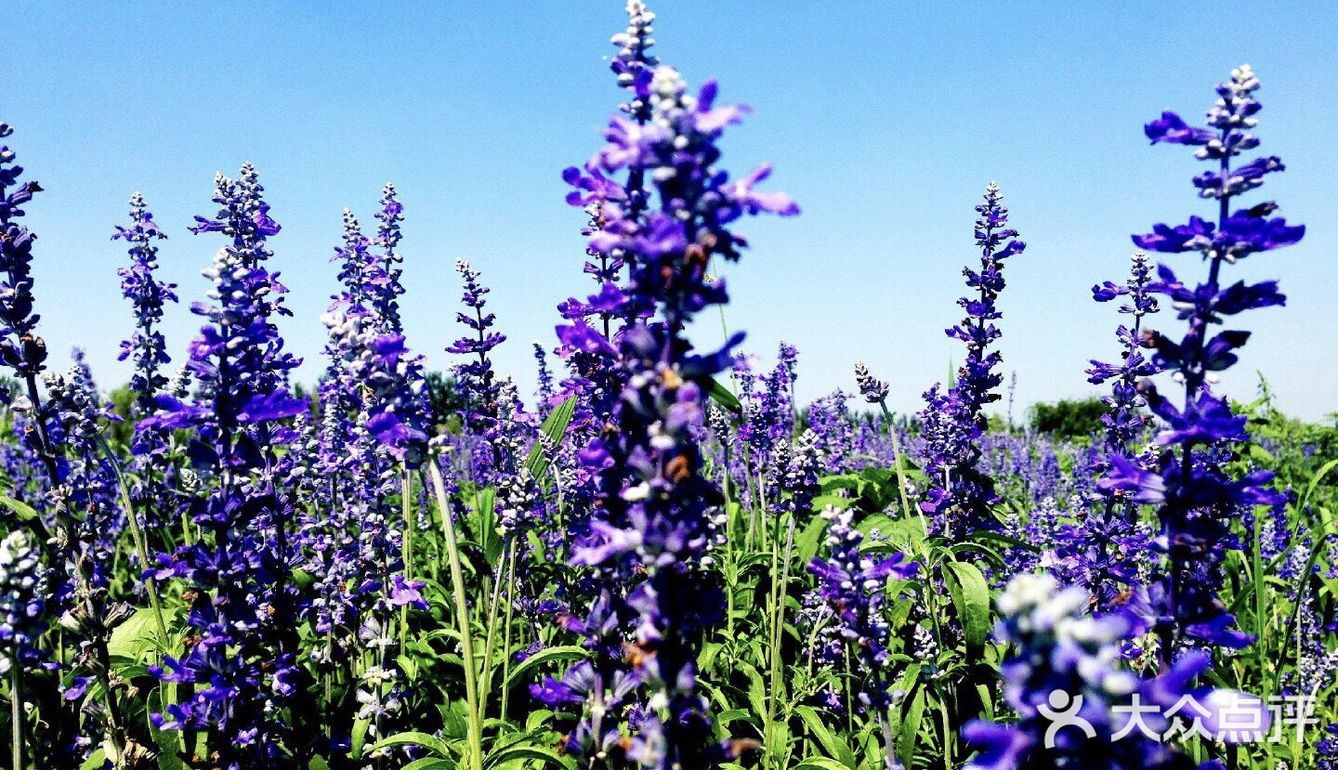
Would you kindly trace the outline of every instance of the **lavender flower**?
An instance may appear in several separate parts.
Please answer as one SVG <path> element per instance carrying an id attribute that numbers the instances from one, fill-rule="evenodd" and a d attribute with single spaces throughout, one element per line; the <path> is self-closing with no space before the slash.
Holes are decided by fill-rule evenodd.
<path id="1" fill-rule="evenodd" d="M 473 332 L 457 339 L 446 352 L 474 357 L 474 360 L 457 365 L 455 371 L 466 398 L 465 424 L 472 436 L 479 442 L 472 452 L 472 471 L 483 484 L 493 483 L 501 470 L 498 466 L 504 461 L 502 453 L 488 442 L 501 434 L 503 416 L 499 403 L 499 387 L 489 353 L 506 339 L 505 335 L 492 330 L 496 320 L 495 314 L 485 311 L 489 288 L 480 282 L 480 272 L 460 258 L 455 264 L 463 284 L 462 302 L 467 311 L 457 312 L 457 321 Z"/>
<path id="2" fill-rule="evenodd" d="M 1324 732 L 1325 737 L 1317 743 L 1315 748 L 1316 770 L 1338 770 L 1338 723 L 1327 725 Z"/>
<path id="3" fill-rule="evenodd" d="M 189 624 L 195 631 L 182 658 L 167 657 L 156 673 L 168 681 L 195 685 L 187 698 L 154 718 L 165 728 L 208 731 L 209 749 L 221 766 L 242 769 L 274 766 L 307 741 L 292 730 L 306 723 L 301 707 L 285 714 L 305 685 L 305 672 L 296 664 L 298 599 L 290 574 L 293 557 L 292 509 L 277 486 L 277 447 L 295 437 L 280 421 L 306 411 L 307 403 L 290 395 L 284 382 L 298 361 L 285 351 L 273 317 L 289 313 L 282 303 L 284 288 L 265 266 L 272 254 L 266 241 L 281 229 L 269 214 L 255 169 L 247 162 L 236 180 L 219 175 L 213 200 L 220 207 L 215 218 L 198 217 L 194 232 L 219 232 L 229 239 L 205 274 L 215 285 L 209 296 L 216 304 L 196 303 L 191 310 L 209 321 L 190 348 L 190 366 L 200 385 L 201 395 L 191 404 L 170 396 L 159 396 L 162 413 L 151 419 L 167 428 L 192 427 L 197 433 L 190 453 L 213 480 L 206 496 L 192 499 L 190 513 L 201 533 L 198 541 L 175 552 L 176 574 L 189 580 Z"/>
<path id="4" fill-rule="evenodd" d="M 1159 546 L 1166 552 L 1166 567 L 1149 588 L 1154 627 L 1160 637 L 1162 661 L 1166 662 L 1185 637 L 1204 643 L 1238 648 L 1250 644 L 1251 638 L 1233 628 L 1234 620 L 1218 597 L 1222 559 L 1234 545 L 1227 525 L 1240 507 L 1274 503 L 1279 495 L 1268 487 L 1274 474 L 1257 470 L 1237 479 L 1227 475 L 1223 461 L 1230 446 L 1246 439 L 1245 418 L 1234 416 L 1226 399 L 1213 392 L 1212 380 L 1239 359 L 1236 351 L 1249 339 L 1248 331 L 1227 330 L 1212 334 L 1212 326 L 1244 311 L 1285 304 L 1275 281 L 1220 286 L 1222 264 L 1300 241 L 1305 229 L 1270 216 L 1278 207 L 1270 202 L 1232 212 L 1232 199 L 1262 182 L 1262 175 L 1283 169 L 1275 157 L 1233 169 L 1231 160 L 1260 142 L 1248 129 L 1256 125 L 1260 105 L 1253 95 L 1260 85 L 1248 64 L 1232 70 L 1231 80 L 1216 87 L 1219 99 L 1208 112 L 1208 128 L 1191 127 L 1170 111 L 1144 128 L 1151 141 L 1196 146 L 1198 159 L 1218 162 L 1218 170 L 1195 178 L 1202 195 L 1219 201 L 1216 225 L 1195 217 L 1184 227 L 1155 226 L 1152 234 L 1133 237 L 1139 247 L 1169 253 L 1197 251 L 1210 263 L 1207 281 L 1192 288 L 1181 282 L 1170 268 L 1162 265 L 1148 291 L 1166 296 L 1189 326 L 1181 341 L 1153 331 L 1144 344 L 1156 351 L 1152 362 L 1158 369 L 1174 371 L 1185 392 L 1181 408 L 1149 386 L 1144 398 L 1163 423 L 1155 441 L 1163 449 L 1151 471 L 1116 456 L 1100 488 L 1129 496 L 1132 501 L 1157 505 L 1161 531 Z"/>
<path id="5" fill-rule="evenodd" d="M 15 665 L 34 665 L 41 657 L 41 637 L 45 629 L 46 586 L 39 551 L 33 546 L 27 533 L 16 529 L 0 541 L 0 676 L 8 675 Z"/>
<path id="6" fill-rule="evenodd" d="M 1105 454 L 1119 456 L 1147 468 L 1156 463 L 1152 454 L 1136 452 L 1134 443 L 1144 436 L 1145 425 L 1151 420 L 1142 413 L 1147 404 L 1139 389 L 1142 380 L 1161 371 L 1156 362 L 1145 357 L 1141 351 L 1144 317 L 1158 310 L 1157 302 L 1149 291 L 1150 263 L 1145 253 L 1140 251 L 1133 254 L 1131 275 L 1122 286 L 1109 281 L 1092 288 L 1095 301 L 1106 302 L 1119 297 L 1127 298 L 1118 311 L 1133 317 L 1132 326 L 1120 325 L 1115 332 L 1122 349 L 1122 357 L 1118 363 L 1104 363 L 1093 359 L 1087 373 L 1092 384 L 1111 383 L 1111 393 L 1103 399 L 1110 411 L 1103 415 Z M 1078 578 L 1093 594 L 1099 608 L 1107 609 L 1123 595 L 1134 588 L 1148 545 L 1136 530 L 1137 506 L 1126 496 L 1111 490 L 1103 493 L 1103 499 L 1081 523 L 1071 527 L 1061 545 L 1078 566 Z M 1094 470 L 1102 474 L 1109 466 L 1109 460 L 1102 460 Z"/>
<path id="7" fill-rule="evenodd" d="M 119 270 L 123 295 L 131 301 L 136 321 L 136 332 L 122 343 L 119 359 L 133 358 L 134 368 L 130 383 L 137 396 L 137 401 L 141 414 L 151 414 L 156 408 L 155 397 L 167 383 L 167 378 L 160 373 L 160 367 L 170 362 L 164 337 L 156 327 L 162 320 L 164 303 L 177 301 L 174 285 L 157 279 L 157 247 L 153 242 L 165 238 L 139 192 L 131 196 L 130 226 L 118 227 L 113 239 L 124 239 L 129 245 L 130 265 Z"/>
<path id="8" fill-rule="evenodd" d="M 858 662 L 850 668 L 858 676 L 856 692 L 861 705 L 883 719 L 885 710 L 893 703 L 892 686 L 894 682 L 891 657 L 892 628 L 884 607 L 888 583 L 893 580 L 906 580 L 914 577 L 918 569 L 917 563 L 906 563 L 902 552 L 883 557 L 860 552 L 865 536 L 852 526 L 853 512 L 849 509 L 840 511 L 829 507 L 821 515 L 830 522 L 826 542 L 829 549 L 828 559 L 814 558 L 808 568 L 818 579 L 818 593 L 827 602 L 836 620 L 838 632 Z M 887 754 L 892 755 L 892 746 L 886 746 Z"/>
<path id="9" fill-rule="evenodd" d="M 170 362 L 164 336 L 160 330 L 165 302 L 176 302 L 175 285 L 158 279 L 157 242 L 165 238 L 140 194 L 136 191 L 130 199 L 129 226 L 117 228 L 112 240 L 121 239 L 129 244 L 130 265 L 119 270 L 122 294 L 130 301 L 135 319 L 135 332 L 121 344 L 120 360 L 132 358 L 134 366 L 130 385 L 136 396 L 133 417 L 142 418 L 155 414 L 158 409 L 157 397 L 169 383 L 160 368 Z M 132 443 L 130 499 L 145 531 L 157 531 L 165 521 L 174 519 L 173 482 L 180 464 L 179 458 L 172 457 L 172 443 L 166 430 L 151 423 L 135 430 Z"/>
<path id="10" fill-rule="evenodd" d="M 31 272 L 35 235 L 16 221 L 26 213 L 22 208 L 42 187 L 35 181 L 19 182 L 24 169 L 15 163 L 15 153 L 6 145 L 0 145 L 0 272 L 4 275 L 0 283 L 0 361 L 14 370 L 24 385 L 25 393 L 12 401 L 16 411 L 33 414 L 24 437 L 40 460 L 50 484 L 59 484 L 59 472 L 56 467 L 55 452 L 48 441 L 37 380 L 44 369 L 48 353 L 45 342 L 35 331 L 41 316 L 34 313 L 33 280 Z M 0 140 L 8 138 L 14 131 L 9 124 L 0 121 Z M 39 530 L 36 534 L 43 543 L 49 538 L 48 533 Z"/>
<path id="11" fill-rule="evenodd" d="M 605 172 L 627 171 L 629 178 L 649 180 L 661 206 L 642 217 L 635 202 L 604 200 L 602 229 L 591 234 L 591 245 L 600 253 L 617 253 L 628 265 L 627 303 L 631 320 L 619 338 L 617 362 L 626 385 L 612 415 L 612 429 L 594 437 L 581 452 L 582 461 L 596 473 L 598 488 L 592 528 L 597 538 L 575 549 L 574 563 L 598 567 L 614 586 L 644 570 L 645 577 L 621 595 L 606 590 L 583 629 L 603 629 L 591 641 L 606 637 L 629 613 L 637 616 L 630 672 L 618 658 L 604 657 L 571 670 L 563 680 L 548 680 L 534 694 L 552 705 L 583 706 L 584 717 L 565 742 L 569 751 L 592 756 L 620 744 L 629 760 L 648 767 L 705 767 L 734 754 L 728 747 L 713 746 L 705 701 L 695 691 L 695 662 L 702 633 L 723 616 L 724 596 L 712 573 L 701 565 L 720 495 L 702 474 L 702 459 L 694 437 L 702 429 L 707 379 L 724 368 L 736 338 L 719 351 L 696 356 L 682 334 L 695 313 L 726 300 L 723 281 L 707 279 L 706 268 L 713 257 L 735 261 L 745 242 L 727 227 L 744 213 L 797 213 L 797 207 L 783 195 L 755 193 L 752 185 L 767 175 L 766 167 L 735 183 L 714 167 L 720 155 L 715 143 L 724 127 L 738 120 L 742 108 L 714 105 L 717 88 L 713 82 L 691 96 L 675 69 L 658 67 L 648 83 L 650 117 L 646 124 L 615 116 L 606 135 L 608 143 L 585 170 L 566 175 L 580 189 L 599 188 Z M 650 690 L 652 709 L 635 716 L 622 711 L 610 712 L 602 696 L 616 682 L 629 689 L 639 683 Z M 566 329 L 568 339 L 586 334 L 576 322 Z M 622 728 L 632 731 L 625 742 L 618 737 Z"/>
<path id="12" fill-rule="evenodd" d="M 979 439 L 988 425 L 983 408 L 1001 397 L 995 391 L 1003 377 L 995 369 L 1002 357 L 989 347 L 1002 336 L 994 322 L 1001 317 L 995 301 L 1005 285 L 1003 276 L 1004 260 L 1025 250 L 1025 244 L 1016 238 L 1018 232 L 1008 227 L 1008 213 L 996 183 L 988 184 L 983 203 L 975 208 L 980 215 L 975 224 L 976 243 L 981 249 L 981 270 L 963 269 L 967 287 L 976 290 L 976 295 L 960 298 L 957 303 L 967 312 L 964 321 L 946 331 L 947 335 L 967 344 L 967 357 L 957 373 L 956 383 L 944 393 L 935 385 L 925 394 L 926 408 L 919 415 L 925 424 L 926 454 L 923 465 L 931 485 L 921 508 L 931 516 L 939 532 L 958 537 L 976 530 L 995 527 L 991 509 L 998 499 L 992 479 L 979 471 Z"/>
<path id="13" fill-rule="evenodd" d="M 379 222 L 374 244 L 380 248 L 379 260 L 369 272 L 369 281 L 374 287 L 371 300 L 373 315 L 380 321 L 380 329 L 385 333 L 397 334 L 403 331 L 398 300 L 405 292 L 401 283 L 402 269 L 398 266 L 403 260 L 396 250 L 402 237 L 400 226 L 404 218 L 404 208 L 398 199 L 398 194 L 394 184 L 388 182 L 384 185 L 380 202 L 381 209 L 375 215 Z"/>
<path id="14" fill-rule="evenodd" d="M 1160 769 L 1191 768 L 1194 764 L 1171 744 L 1151 737 L 1137 728 L 1123 733 L 1138 703 L 1153 710 L 1141 718 L 1149 731 L 1168 734 L 1169 722 L 1165 716 L 1187 695 L 1209 713 L 1200 724 L 1213 737 L 1236 738 L 1220 720 L 1222 707 L 1244 696 L 1190 684 L 1208 665 L 1205 654 L 1188 654 L 1156 679 L 1143 679 L 1121 666 L 1121 644 L 1137 627 L 1127 616 L 1117 614 L 1094 618 L 1083 615 L 1091 597 L 1081 588 L 1062 589 L 1054 578 L 1045 573 L 1015 576 L 998 599 L 1002 618 L 995 632 L 1001 641 L 1017 647 L 1002 666 L 1005 701 L 1019 716 L 1012 725 L 977 721 L 967 724 L 963 735 L 979 752 L 966 766 L 967 770 L 998 770 L 1079 767 L 1089 770 L 1139 767 Z M 1091 728 L 1063 727 L 1070 712 Z M 1266 705 L 1256 701 L 1262 728 L 1267 727 Z"/>
<path id="15" fill-rule="evenodd" d="M 647 88 L 658 61 L 648 50 L 654 46 L 653 29 L 654 13 L 649 11 L 643 0 L 627 0 L 626 11 L 629 19 L 627 28 L 624 32 L 614 35 L 610 41 L 620 49 L 611 64 L 619 86 L 627 90 L 633 98 L 621 106 L 622 111 L 634 117 L 638 122 L 643 124 L 649 121 L 652 115 L 652 106 L 648 97 Z"/>
<path id="16" fill-rule="evenodd" d="M 532 343 L 533 353 L 535 359 L 537 370 L 538 389 L 536 395 L 538 402 L 543 405 L 549 405 L 555 398 L 555 390 L 553 377 L 547 361 L 547 354 L 542 344 L 537 340 Z"/>
<path id="17" fill-rule="evenodd" d="M 43 188 L 35 181 L 18 182 L 24 168 L 15 164 L 15 153 L 7 146 L 0 146 L 0 233 L 0 271 L 4 271 L 5 279 L 0 288 L 0 319 L 3 323 L 4 346 L 0 348 L 0 357 L 22 377 L 35 377 L 42 369 L 47 355 L 45 345 L 34 332 L 40 316 L 33 313 L 31 265 L 34 235 L 15 221 L 26 213 L 21 207 Z M 0 123 L 0 139 L 8 138 L 14 131 L 8 123 Z"/>
<path id="18" fill-rule="evenodd" d="M 889 392 L 888 384 L 874 376 L 863 361 L 858 361 L 855 365 L 855 376 L 858 389 L 866 401 L 871 404 L 879 404 L 885 402 Z"/>
<path id="19" fill-rule="evenodd" d="M 857 440 L 856 433 L 848 402 L 850 395 L 838 390 L 814 400 L 808 407 L 808 424 L 817 436 L 819 446 L 827 459 L 827 472 L 839 473 L 851 470 Z"/>
<path id="20" fill-rule="evenodd" d="M 1159 309 L 1149 290 L 1151 267 L 1146 254 L 1140 251 L 1133 254 L 1131 275 L 1122 287 L 1108 281 L 1092 288 L 1095 301 L 1106 302 L 1122 296 L 1128 298 L 1118 311 L 1134 318 L 1131 327 L 1120 325 L 1115 333 L 1123 352 L 1120 363 L 1103 363 L 1094 359 L 1087 373 L 1092 384 L 1111 382 L 1112 393 L 1103 399 L 1111 410 L 1101 418 L 1106 427 L 1105 444 L 1108 451 L 1127 455 L 1133 442 L 1140 437 L 1147 418 L 1139 411 L 1147 404 L 1138 391 L 1138 381 L 1158 373 L 1158 365 L 1141 354 L 1143 318 Z"/>

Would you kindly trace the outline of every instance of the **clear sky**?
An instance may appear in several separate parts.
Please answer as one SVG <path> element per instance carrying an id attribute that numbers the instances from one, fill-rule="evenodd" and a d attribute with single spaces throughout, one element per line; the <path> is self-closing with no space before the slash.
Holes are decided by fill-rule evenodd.
<path id="1" fill-rule="evenodd" d="M 1212 209 L 1194 196 L 1189 177 L 1203 170 L 1183 147 L 1148 147 L 1141 125 L 1167 107 L 1198 119 L 1233 65 L 1252 63 L 1262 81 L 1261 150 L 1282 156 L 1288 167 L 1249 200 L 1276 199 L 1289 219 L 1309 226 L 1303 244 L 1250 259 L 1228 275 L 1281 279 L 1289 307 L 1248 313 L 1254 334 L 1225 390 L 1252 395 L 1256 368 L 1267 374 L 1286 410 L 1313 419 L 1338 409 L 1334 259 L 1338 236 L 1338 57 L 1332 48 L 1338 5 L 1326 2 L 1046 3 L 740 2 L 736 0 L 658 0 L 657 53 L 694 83 L 716 76 L 724 99 L 752 104 L 755 113 L 726 139 L 726 165 L 740 174 L 764 159 L 777 166 L 771 187 L 793 194 L 805 210 L 799 219 L 747 221 L 754 249 L 727 273 L 733 297 L 726 322 L 749 333 L 747 346 L 769 364 L 780 338 L 800 347 L 800 397 L 852 387 L 851 362 L 861 357 L 893 385 L 893 408 L 908 410 L 961 352 L 941 331 L 959 316 L 960 266 L 973 261 L 972 210 L 987 181 L 999 181 L 1029 249 L 1009 264 L 1003 310 L 1005 369 L 1018 371 L 1017 404 L 1093 393 L 1082 372 L 1088 358 L 1113 354 L 1114 307 L 1090 301 L 1092 283 L 1126 274 L 1131 233 Z M 499 367 L 531 389 L 530 340 L 552 343 L 557 301 L 591 288 L 582 272 L 582 213 L 564 204 L 560 169 L 588 158 L 619 96 L 607 67 L 609 35 L 625 25 L 621 2 L 187 2 L 67 3 L 7 0 L 0 58 L 0 116 L 17 127 L 10 144 L 47 191 L 26 208 L 39 241 L 35 278 L 43 331 L 60 362 L 71 345 L 84 346 L 103 386 L 124 382 L 130 370 L 113 359 L 132 322 L 114 271 L 126 260 L 123 243 L 108 240 L 132 190 L 141 190 L 170 238 L 160 250 L 165 276 L 181 285 L 182 305 L 169 310 L 166 332 L 178 363 L 198 323 L 185 307 L 209 285 L 199 274 L 222 241 L 186 233 L 194 214 L 211 212 L 212 175 L 255 161 L 283 232 L 272 241 L 296 316 L 281 325 L 293 351 L 308 358 L 301 377 L 315 379 L 324 330 L 318 319 L 336 285 L 331 255 L 347 205 L 369 226 L 382 182 L 396 181 L 405 205 L 406 323 L 411 345 L 445 367 L 459 293 L 453 262 L 463 255 L 483 272 L 508 342 L 498 351 Z M 720 323 L 714 314 L 697 325 L 700 341 L 718 342 Z M 1182 276 L 1203 274 L 1195 257 L 1171 257 Z"/>

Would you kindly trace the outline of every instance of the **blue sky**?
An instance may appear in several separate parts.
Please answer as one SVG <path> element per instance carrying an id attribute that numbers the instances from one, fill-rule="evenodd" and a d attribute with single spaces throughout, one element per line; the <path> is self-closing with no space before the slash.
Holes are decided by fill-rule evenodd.
<path id="1" fill-rule="evenodd" d="M 1270 198 L 1309 230 L 1303 244 L 1249 260 L 1229 275 L 1280 278 L 1289 306 L 1249 314 L 1253 337 L 1224 388 L 1243 397 L 1254 393 L 1254 370 L 1265 371 L 1287 411 L 1315 419 L 1338 408 L 1333 250 L 1338 241 L 1337 58 L 1332 47 L 1338 4 L 1286 2 L 1121 3 L 813 3 L 664 0 L 656 3 L 658 54 L 695 83 L 716 76 L 725 98 L 750 104 L 756 112 L 726 138 L 726 166 L 742 174 L 764 159 L 777 167 L 771 186 L 791 193 L 805 209 L 799 219 L 747 221 L 754 249 L 726 272 L 733 297 L 726 323 L 749 333 L 748 347 L 769 364 L 780 338 L 799 345 L 801 398 L 852 386 L 851 363 L 861 357 L 893 385 L 892 407 L 906 411 L 960 353 L 941 331 L 959 316 L 960 266 L 973 260 L 971 210 L 988 181 L 1000 182 L 1029 249 L 1008 266 L 1003 347 L 1006 371 L 1018 371 L 1018 415 L 1027 402 L 1090 394 L 1083 372 L 1088 358 L 1113 353 L 1114 308 L 1090 301 L 1092 283 L 1126 274 L 1131 233 L 1208 210 L 1188 182 L 1201 169 L 1183 148 L 1147 146 L 1140 126 L 1167 107 L 1197 118 L 1233 65 L 1249 61 L 1263 80 L 1262 149 L 1288 163 L 1252 200 Z M 499 368 L 531 387 L 530 340 L 552 341 L 556 302 L 590 288 L 582 273 L 581 211 L 565 206 L 560 169 L 588 158 L 619 95 L 607 70 L 608 36 L 623 26 L 621 2 L 357 3 L 64 3 L 12 0 L 5 4 L 6 43 L 0 50 L 0 116 L 17 127 L 10 144 L 47 191 L 27 207 L 39 238 L 35 276 L 43 332 L 60 359 L 75 344 L 84 346 L 103 385 L 124 382 L 129 368 L 113 359 L 132 322 L 114 271 L 126 260 L 122 244 L 108 240 L 132 190 L 141 190 L 171 237 L 160 251 L 165 275 L 181 285 L 182 305 L 169 310 L 166 334 L 178 362 L 198 324 L 185 307 L 208 287 L 200 274 L 221 241 L 185 232 L 194 214 L 209 212 L 213 173 L 256 162 L 283 233 L 272 241 L 296 316 L 282 325 L 291 348 L 308 359 L 302 378 L 315 379 L 324 330 L 318 319 L 337 283 L 329 260 L 345 205 L 369 224 L 381 183 L 394 179 L 405 203 L 406 322 L 411 344 L 445 367 L 459 291 L 452 263 L 464 256 L 483 272 L 508 342 L 498 351 Z M 720 340 L 714 315 L 695 329 L 702 344 Z M 1174 257 L 1181 275 L 1200 275 L 1194 258 Z"/>

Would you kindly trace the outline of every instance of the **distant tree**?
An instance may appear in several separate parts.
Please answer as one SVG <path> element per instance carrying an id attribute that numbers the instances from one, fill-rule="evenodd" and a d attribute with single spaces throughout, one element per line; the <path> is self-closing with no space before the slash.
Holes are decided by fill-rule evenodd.
<path id="1" fill-rule="evenodd" d="M 108 435 L 110 442 L 115 445 L 128 447 L 133 436 L 135 422 L 133 414 L 136 398 L 134 390 L 128 385 L 123 385 L 112 390 L 108 396 L 114 414 L 120 418 L 119 422 L 114 421 L 110 423 Z"/>
<path id="2" fill-rule="evenodd" d="M 432 413 L 432 422 L 436 427 L 438 432 L 459 432 L 460 415 L 467 407 L 463 393 L 454 379 L 440 372 L 433 371 L 427 375 L 427 382 L 430 406 Z"/>
<path id="3" fill-rule="evenodd" d="M 1052 404 L 1038 403 L 1030 408 L 1030 425 L 1033 431 L 1050 434 L 1063 438 L 1083 438 L 1091 436 L 1102 430 L 1101 418 L 1108 408 L 1101 399 L 1094 397 L 1080 400 L 1061 400 Z"/>

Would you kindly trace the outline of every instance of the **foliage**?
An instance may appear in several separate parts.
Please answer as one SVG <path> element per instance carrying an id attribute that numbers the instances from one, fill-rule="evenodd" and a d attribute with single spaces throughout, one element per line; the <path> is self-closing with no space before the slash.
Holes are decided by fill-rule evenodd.
<path id="1" fill-rule="evenodd" d="M 1062 399 L 1053 403 L 1036 403 L 1030 408 L 1029 423 L 1031 430 L 1064 439 L 1073 439 L 1089 437 L 1100 432 L 1102 428 L 1101 418 L 1107 413 L 1106 405 L 1098 398 L 1088 398 L 1079 400 Z"/>
<path id="2" fill-rule="evenodd" d="M 853 410 L 844 390 L 798 403 L 799 350 L 782 342 L 774 369 L 758 370 L 736 335 L 717 348 L 694 346 L 700 314 L 723 314 L 729 295 L 715 269 L 746 254 L 745 217 L 800 213 L 788 195 L 761 189 L 771 166 L 731 175 L 721 139 L 748 111 L 720 100 L 714 80 L 695 88 L 652 54 L 654 13 L 633 0 L 611 64 L 620 101 L 595 154 L 562 175 L 582 216 L 589 295 L 559 302 L 556 345 L 535 344 L 540 391 L 528 400 L 492 361 L 506 323 L 489 310 L 483 272 L 460 260 L 461 305 L 450 373 L 429 373 L 406 339 L 399 314 L 404 206 L 390 183 L 376 197 L 374 233 L 347 209 L 334 251 L 340 290 L 331 297 L 321 379 L 310 393 L 289 380 L 297 361 L 284 351 L 281 231 L 253 165 L 214 180 L 211 211 L 191 228 L 217 239 L 206 285 L 184 288 L 205 325 L 190 345 L 169 345 L 157 326 L 176 289 L 158 278 L 158 259 L 178 254 L 137 193 L 122 227 L 131 385 L 102 394 L 80 354 L 66 372 L 52 372 L 34 301 L 34 238 L 21 217 L 37 192 L 7 147 L 0 155 L 0 358 L 13 376 L 0 383 L 0 691 L 10 712 L 0 731 L 11 770 L 271 770 L 579 770 L 738 768 L 837 770 L 1334 768 L 1338 753 L 1338 424 L 1308 424 L 1283 415 L 1264 381 L 1252 403 L 1217 393 L 1215 373 L 1238 363 L 1248 332 L 1215 326 L 1283 300 L 1275 282 L 1226 284 L 1222 265 L 1299 241 L 1305 229 L 1275 217 L 1271 202 L 1233 211 L 1227 202 L 1283 167 L 1275 157 L 1232 166 L 1232 157 L 1256 147 L 1257 78 L 1237 67 L 1201 129 L 1168 112 L 1144 128 L 1152 142 L 1189 145 L 1218 166 L 1194 181 L 1220 214 L 1135 237 L 1146 251 L 1204 256 L 1210 277 L 1193 287 L 1137 252 L 1128 281 L 1095 285 L 1096 301 L 1119 300 L 1118 358 L 1086 370 L 1109 396 L 1037 406 L 1024 433 L 994 417 L 984 407 L 1001 399 L 1003 259 L 1026 258 L 995 184 L 977 207 L 961 322 L 947 330 L 967 351 L 914 418 L 888 411 L 889 385 L 860 362 L 852 384 L 872 411 Z M 1252 694 L 1314 705 L 1309 715 L 1242 707 L 1281 739 L 1226 729 L 1227 704 Z M 1115 738 L 1132 698 L 1163 710 L 1193 701 L 1205 710 L 1196 721 L 1149 718 L 1158 735 Z M 1092 731 L 1053 733 L 1066 692 Z M 1151 381 L 1186 396 L 1174 405 Z"/>

